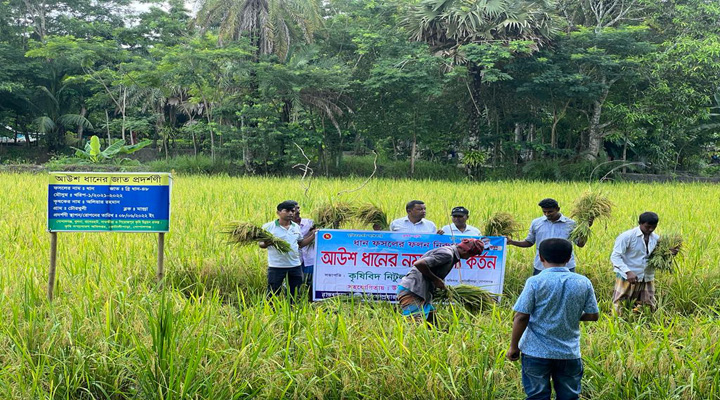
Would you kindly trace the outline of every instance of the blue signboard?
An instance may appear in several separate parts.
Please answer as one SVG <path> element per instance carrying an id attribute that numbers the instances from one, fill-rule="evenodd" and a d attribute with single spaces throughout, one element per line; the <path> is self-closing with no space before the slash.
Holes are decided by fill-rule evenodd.
<path id="1" fill-rule="evenodd" d="M 358 294 L 364 295 L 380 300 L 395 301 L 397 286 L 400 280 L 424 253 L 435 248 L 459 243 L 463 237 L 446 235 L 340 230 L 320 230 L 317 235 L 316 244 L 316 259 L 313 280 L 313 299 L 319 300 L 339 295 Z M 482 237 L 486 250 L 483 254 L 461 261 L 450 273 L 445 280 L 448 285 L 468 284 L 480 287 L 492 293 L 501 294 L 503 289 L 506 253 L 505 237 Z"/>

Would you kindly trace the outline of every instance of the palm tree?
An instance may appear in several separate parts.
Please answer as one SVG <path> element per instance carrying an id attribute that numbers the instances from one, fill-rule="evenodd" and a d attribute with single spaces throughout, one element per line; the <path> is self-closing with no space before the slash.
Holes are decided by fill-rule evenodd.
<path id="1" fill-rule="evenodd" d="M 472 43 L 505 42 L 513 40 L 531 40 L 538 46 L 544 45 L 555 32 L 551 17 L 552 6 L 548 0 L 533 1 L 521 0 L 423 0 L 413 9 L 404 21 L 404 25 L 410 33 L 411 40 L 427 42 L 434 50 L 443 51 L 457 50 L 459 46 Z"/>
<path id="2" fill-rule="evenodd" d="M 246 36 L 257 50 L 257 55 L 276 54 L 281 61 L 285 60 L 293 41 L 301 40 L 311 44 L 314 31 L 320 24 L 320 2 L 316 0 L 197 0 L 198 12 L 195 22 L 204 29 L 214 27 L 218 28 L 219 41 L 236 40 Z"/>
<path id="3" fill-rule="evenodd" d="M 471 141 L 475 141 L 479 135 L 482 113 L 478 103 L 480 97 L 483 73 L 483 68 L 469 61 L 460 46 L 472 44 L 495 44 L 504 45 L 517 40 L 531 41 L 533 50 L 545 45 L 556 31 L 552 18 L 552 5 L 550 0 L 423 0 L 411 9 L 403 24 L 410 34 L 411 40 L 427 42 L 436 55 L 449 59 L 450 67 L 457 65 L 466 65 L 468 70 L 470 99 L 469 114 L 469 132 Z"/>

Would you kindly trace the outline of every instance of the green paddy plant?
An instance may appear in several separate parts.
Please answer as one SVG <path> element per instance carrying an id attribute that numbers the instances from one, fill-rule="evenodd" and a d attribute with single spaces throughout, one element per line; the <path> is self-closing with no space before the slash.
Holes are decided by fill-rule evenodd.
<path id="1" fill-rule="evenodd" d="M 365 224 L 368 224 L 381 230 L 389 230 L 389 225 L 387 215 L 381 208 L 371 203 L 363 204 L 354 207 L 352 212 L 353 216 Z"/>
<path id="2" fill-rule="evenodd" d="M 338 229 L 342 223 L 354 216 L 354 209 L 352 205 L 344 202 L 336 202 L 338 203 L 329 202 L 322 205 L 316 209 L 314 221 L 316 227 L 319 228 Z"/>
<path id="3" fill-rule="evenodd" d="M 245 222 L 233 222 L 226 225 L 222 232 L 229 235 L 229 242 L 242 245 L 248 245 L 257 244 L 257 242 L 264 242 L 271 246 L 275 247 L 280 253 L 288 253 L 291 249 L 290 244 L 259 227 L 251 223 Z"/>
<path id="4" fill-rule="evenodd" d="M 661 236 L 655 248 L 649 257 L 647 263 L 648 267 L 657 270 L 669 272 L 674 272 L 675 267 L 677 264 L 676 255 L 679 255 L 682 250 L 683 238 L 679 233 L 668 233 Z"/>
<path id="5" fill-rule="evenodd" d="M 576 226 L 570 234 L 569 239 L 575 242 L 586 242 L 592 233 L 591 226 L 596 220 L 607 220 L 611 217 L 613 204 L 603 193 L 595 191 L 590 191 L 585 193 L 579 198 L 575 202 L 570 214 L 576 221 Z"/>
<path id="6" fill-rule="evenodd" d="M 486 221 L 483 232 L 487 236 L 511 236 L 519 231 L 521 227 L 516 221 L 512 214 L 505 212 L 496 212 Z"/>
<path id="7" fill-rule="evenodd" d="M 509 400 L 523 398 L 520 366 L 505 359 L 513 319 L 513 306 L 529 275 L 534 252 L 509 248 L 501 302 L 487 301 L 482 312 L 469 312 L 455 300 L 456 307 L 438 307 L 437 316 L 446 332 L 408 323 L 394 304 L 373 302 L 357 297 L 291 305 L 284 296 L 272 302 L 266 298 L 267 253 L 256 246 L 229 246 L 217 237 L 221 226 L 232 220 L 260 223 L 262 211 L 286 198 L 303 199 L 303 204 L 311 211 L 344 188 L 362 185 L 362 179 L 314 178 L 313 189 L 305 199 L 294 178 L 175 175 L 173 184 L 171 230 L 166 237 L 166 281 L 160 290 L 155 279 L 156 241 L 152 234 L 81 233 L 58 234 L 58 287 L 54 301 L 46 301 L 48 237 L 44 215 L 47 208 L 47 177 L 39 174 L 0 174 L 2 217 L 0 223 L 0 313 L 4 318 L 0 333 L 0 356 L 4 360 L 0 380 L 0 399 L 274 399 L 278 398 L 307 399 L 363 398 L 376 399 L 480 399 Z M 720 323 L 720 274 L 720 231 L 713 226 L 719 211 L 720 186 L 704 184 L 652 184 L 615 182 L 601 187 L 616 204 L 606 229 L 593 228 L 593 237 L 577 257 L 579 270 L 593 282 L 600 305 L 600 321 L 583 325 L 582 355 L 585 363 L 584 396 L 595 399 L 720 399 Z M 577 199 L 588 189 L 586 184 L 546 182 L 455 182 L 450 189 L 445 182 L 376 179 L 346 198 L 353 204 L 374 203 L 388 213 L 404 214 L 404 203 L 420 195 L 428 205 L 428 219 L 438 222 L 447 216 L 447 198 L 470 207 L 472 216 L 506 210 L 521 222 L 537 217 L 537 199 L 547 194 L 562 199 Z M 651 208 L 683 235 L 681 273 L 658 276 L 658 310 L 614 319 L 610 297 L 614 281 L 608 259 L 615 237 L 637 219 L 637 212 Z M 704 207 L 677 207 L 686 198 Z M 357 216 L 342 225 L 355 227 Z"/>
<path id="8" fill-rule="evenodd" d="M 461 284 L 456 286 L 446 286 L 446 288 L 442 290 L 438 290 L 435 295 L 435 298 L 440 301 L 447 301 L 457 303 L 462 305 L 469 311 L 475 313 L 479 312 L 486 308 L 495 302 L 493 294 L 476 286 Z"/>

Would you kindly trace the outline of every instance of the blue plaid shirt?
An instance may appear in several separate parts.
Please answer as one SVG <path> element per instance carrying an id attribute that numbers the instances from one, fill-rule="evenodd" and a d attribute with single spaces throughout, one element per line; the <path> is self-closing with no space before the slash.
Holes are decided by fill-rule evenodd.
<path id="1" fill-rule="evenodd" d="M 584 313 L 591 314 L 599 312 L 593 286 L 589 279 L 581 275 L 570 272 L 567 267 L 552 267 L 544 270 L 538 275 L 528 278 L 522 291 L 514 307 L 514 311 L 530 315 L 529 323 L 519 343 L 519 348 L 523 353 L 533 357 L 553 359 L 575 359 L 581 357 L 579 342 L 580 338 L 579 319 Z"/>
<path id="2" fill-rule="evenodd" d="M 556 221 L 552 222 L 544 216 L 534 219 L 531 224 L 528 234 L 525 240 L 530 243 L 534 243 L 536 248 L 534 262 L 534 268 L 538 270 L 543 270 L 544 266 L 540 260 L 538 251 L 540 243 L 546 239 L 555 238 L 568 239 L 570 234 L 576 225 L 575 221 L 563 215 Z M 574 250 L 570 260 L 566 265 L 568 269 L 575 268 Z"/>

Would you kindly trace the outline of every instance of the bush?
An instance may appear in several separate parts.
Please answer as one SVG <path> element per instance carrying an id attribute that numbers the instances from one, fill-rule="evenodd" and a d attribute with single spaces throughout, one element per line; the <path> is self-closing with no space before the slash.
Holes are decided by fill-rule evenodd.
<path id="1" fill-rule="evenodd" d="M 415 179 L 440 179 L 459 180 L 467 178 L 464 170 L 456 165 L 451 165 L 419 160 L 415 162 L 415 172 L 412 177 Z M 372 174 L 374 168 L 373 161 L 375 156 L 345 156 L 342 161 L 340 168 L 330 170 L 331 176 L 348 176 L 367 177 Z M 377 171 L 374 177 L 397 178 L 406 178 L 410 177 L 410 161 L 394 161 L 383 159 L 378 159 L 377 164 Z"/>
<path id="2" fill-rule="evenodd" d="M 523 178 L 532 180 L 547 181 L 552 181 L 561 180 L 562 176 L 560 170 L 559 162 L 554 160 L 541 160 L 539 161 L 532 161 L 528 163 L 522 168 Z"/>
<path id="3" fill-rule="evenodd" d="M 192 174 L 222 174 L 237 175 L 241 169 L 230 161 L 230 160 L 218 157 L 213 161 L 211 157 L 206 155 L 198 155 L 196 156 L 180 156 L 153 161 L 146 165 L 147 171 L 162 172 L 169 172 L 173 171 L 181 173 Z"/>

